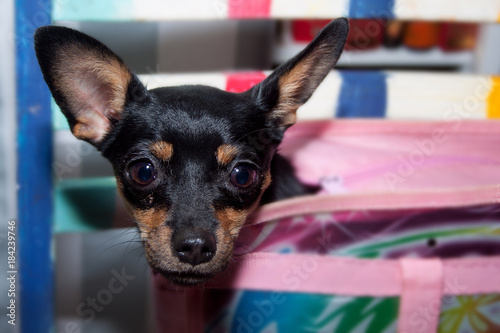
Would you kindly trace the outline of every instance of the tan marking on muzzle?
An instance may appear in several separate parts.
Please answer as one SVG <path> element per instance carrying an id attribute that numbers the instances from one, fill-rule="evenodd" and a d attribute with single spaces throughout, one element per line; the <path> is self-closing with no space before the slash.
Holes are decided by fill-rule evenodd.
<path id="1" fill-rule="evenodd" d="M 225 232 L 230 234 L 234 238 L 237 236 L 249 213 L 249 210 L 239 210 L 232 208 L 225 208 L 223 209 L 215 210 L 215 216 L 220 223 L 220 225 Z"/>
<path id="2" fill-rule="evenodd" d="M 166 221 L 168 212 L 166 209 L 149 208 L 151 209 L 141 210 L 138 209 L 134 210 L 134 217 L 144 225 L 150 228 L 156 228 L 164 222 Z"/>

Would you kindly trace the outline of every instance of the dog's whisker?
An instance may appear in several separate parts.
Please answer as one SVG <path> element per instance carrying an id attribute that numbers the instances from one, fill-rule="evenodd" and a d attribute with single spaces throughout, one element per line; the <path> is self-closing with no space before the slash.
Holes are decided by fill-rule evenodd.
<path id="1" fill-rule="evenodd" d="M 129 250 L 128 249 L 132 243 L 138 243 L 142 244 L 142 240 L 136 240 L 136 238 L 139 234 L 137 233 L 131 240 L 127 246 L 125 250 L 125 252 Z M 143 248 L 141 247 L 143 246 L 139 247 L 139 248 Z"/>
<path id="2" fill-rule="evenodd" d="M 98 255 L 101 255 L 105 253 L 106 252 L 118 247 L 123 246 L 124 246 L 126 243 L 128 247 L 130 244 L 131 243 L 143 243 L 139 241 L 127 240 L 125 241 L 113 244 L 107 247 L 101 251 Z"/>
<path id="3" fill-rule="evenodd" d="M 132 222 L 139 226 L 140 226 L 148 230 L 149 231 L 153 231 L 153 229 L 146 225 L 136 220 L 129 220 Z"/>
<path id="4" fill-rule="evenodd" d="M 134 255 L 135 251 L 136 252 L 138 253 L 137 257 L 137 261 L 138 263 L 140 259 L 143 258 L 144 250 L 143 246 L 138 246 L 134 248 L 124 252 L 124 253 L 128 258 L 130 255 Z"/>
<path id="5" fill-rule="evenodd" d="M 135 227 L 127 227 L 127 228 L 118 234 L 114 236 L 110 239 L 109 238 L 108 243 L 113 242 L 118 239 L 122 237 L 126 236 L 133 233 L 137 234 L 137 229 L 136 231 Z"/>
<path id="6" fill-rule="evenodd" d="M 263 131 L 267 131 L 267 129 L 266 128 L 262 128 L 260 129 L 259 129 L 252 131 L 251 132 L 246 134 L 242 136 L 238 139 L 237 138 L 236 142 L 240 142 L 244 139 L 253 134 L 258 133 Z"/>

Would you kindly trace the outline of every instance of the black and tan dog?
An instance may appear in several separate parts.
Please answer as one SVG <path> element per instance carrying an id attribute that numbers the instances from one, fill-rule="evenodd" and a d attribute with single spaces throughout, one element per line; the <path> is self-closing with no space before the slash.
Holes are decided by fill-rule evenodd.
<path id="1" fill-rule="evenodd" d="M 147 90 L 121 59 L 100 42 L 75 30 L 53 26 L 42 27 L 35 33 L 35 49 L 42 72 L 55 100 L 67 118 L 73 134 L 78 138 L 91 143 L 112 163 L 120 192 L 140 231 L 150 265 L 175 283 L 189 285 L 204 282 L 223 270 L 232 256 L 233 243 L 246 219 L 260 204 L 304 193 L 308 190 L 295 179 L 290 165 L 275 152 L 287 128 L 295 122 L 297 109 L 305 103 L 336 63 L 342 52 L 348 33 L 347 19 L 337 19 L 326 26 L 302 52 L 279 67 L 261 83 L 242 93 L 231 93 L 207 86 L 180 86 Z"/>

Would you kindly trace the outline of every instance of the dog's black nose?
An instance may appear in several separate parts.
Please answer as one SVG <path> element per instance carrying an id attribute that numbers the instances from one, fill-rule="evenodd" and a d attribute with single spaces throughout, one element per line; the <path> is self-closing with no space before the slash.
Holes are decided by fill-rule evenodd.
<path id="1" fill-rule="evenodd" d="M 196 229 L 192 230 L 182 230 L 175 233 L 173 239 L 173 246 L 174 254 L 177 255 L 180 261 L 195 266 L 210 261 L 214 256 L 216 252 L 216 242 L 214 236 L 210 232 L 203 229 Z"/>

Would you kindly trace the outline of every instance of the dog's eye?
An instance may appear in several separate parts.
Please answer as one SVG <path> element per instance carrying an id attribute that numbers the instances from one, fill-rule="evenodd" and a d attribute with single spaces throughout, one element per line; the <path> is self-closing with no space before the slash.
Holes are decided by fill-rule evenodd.
<path id="1" fill-rule="evenodd" d="M 255 182 L 257 173 L 252 167 L 245 165 L 237 165 L 232 171 L 230 176 L 230 180 L 233 185 L 239 188 L 248 188 Z"/>
<path id="2" fill-rule="evenodd" d="M 130 165 L 128 170 L 129 176 L 131 180 L 138 184 L 143 186 L 148 185 L 154 181 L 156 177 L 155 169 L 152 163 L 148 161 L 139 161 Z"/>

